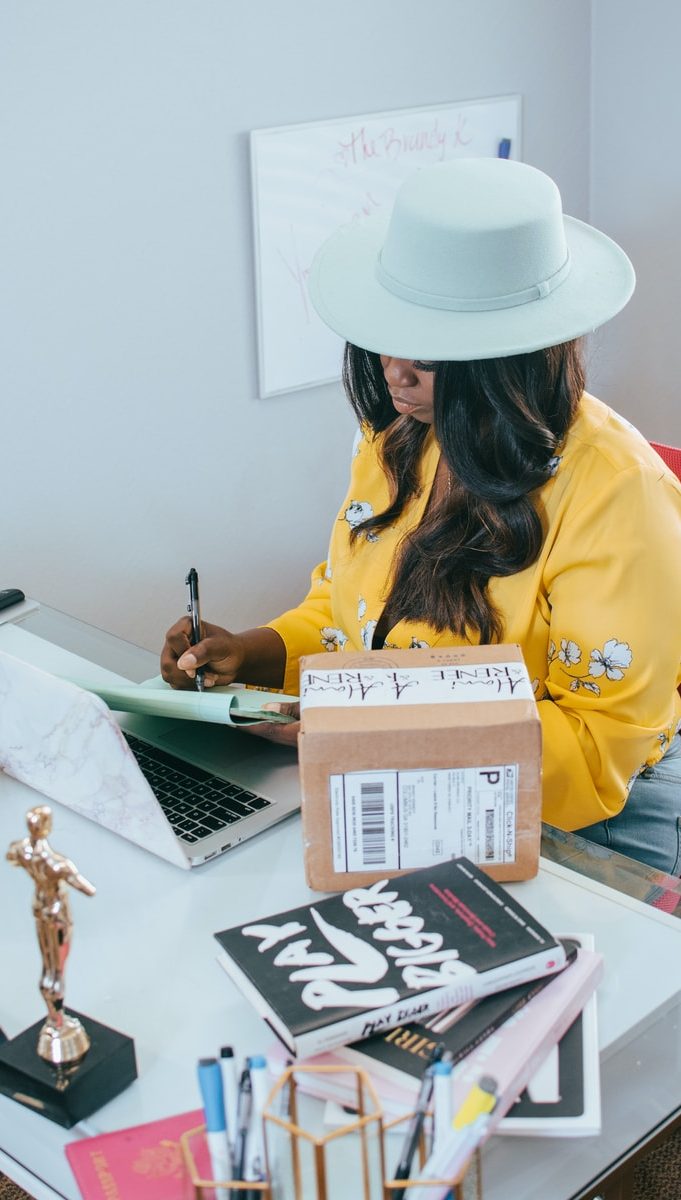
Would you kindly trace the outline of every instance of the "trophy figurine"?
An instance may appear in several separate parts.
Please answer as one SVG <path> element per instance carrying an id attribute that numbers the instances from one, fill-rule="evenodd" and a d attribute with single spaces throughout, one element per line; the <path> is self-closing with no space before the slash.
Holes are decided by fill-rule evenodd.
<path id="1" fill-rule="evenodd" d="M 71 946 L 73 925 L 70 908 L 70 888 L 92 897 L 96 888 L 80 873 L 72 861 L 52 848 L 47 839 L 52 827 L 52 810 L 44 804 L 27 811 L 28 837 L 12 842 L 6 856 L 10 863 L 25 870 L 34 883 L 33 910 L 42 964 L 39 989 L 47 1007 L 47 1018 L 0 1045 L 0 1091 L 68 1128 L 106 1103 L 137 1078 L 134 1044 L 130 1038 L 86 1016 L 64 1011 L 64 974 Z"/>
<path id="2" fill-rule="evenodd" d="M 71 917 L 68 888 L 72 887 L 89 896 L 95 895 L 96 888 L 79 873 L 71 861 L 52 849 L 47 840 L 52 826 L 52 813 L 49 806 L 44 805 L 30 809 L 26 816 L 28 836 L 11 844 L 6 857 L 14 865 L 24 868 L 34 883 L 33 913 L 42 960 L 40 991 L 48 1009 L 48 1017 L 39 1033 L 37 1052 L 45 1060 L 54 1064 L 70 1064 L 80 1060 L 90 1047 L 90 1040 L 81 1021 L 64 1013 L 64 972 L 71 945 L 73 923 Z"/>

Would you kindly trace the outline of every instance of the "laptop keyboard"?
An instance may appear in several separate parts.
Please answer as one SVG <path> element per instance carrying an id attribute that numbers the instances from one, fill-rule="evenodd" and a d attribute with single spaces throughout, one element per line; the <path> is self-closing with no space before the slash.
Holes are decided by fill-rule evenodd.
<path id="1" fill-rule="evenodd" d="M 227 828 L 258 811 L 270 806 L 271 802 L 259 795 L 216 777 L 208 772 L 125 732 L 125 737 L 145 778 L 150 785 L 175 833 L 185 842 L 194 843 L 215 832 Z"/>

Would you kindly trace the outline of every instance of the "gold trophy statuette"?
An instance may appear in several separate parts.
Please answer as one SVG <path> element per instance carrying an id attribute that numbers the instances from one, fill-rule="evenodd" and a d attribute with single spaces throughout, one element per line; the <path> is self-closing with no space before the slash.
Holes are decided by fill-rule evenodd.
<path id="1" fill-rule="evenodd" d="M 42 961 L 40 990 L 48 1010 L 48 1017 L 39 1033 L 37 1052 L 42 1059 L 57 1065 L 73 1064 L 85 1055 L 90 1045 L 89 1037 L 80 1021 L 64 1012 L 64 972 L 71 945 L 73 927 L 70 909 L 68 887 L 72 887 L 89 896 L 95 895 L 96 888 L 80 874 L 72 862 L 51 848 L 47 840 L 52 827 L 52 812 L 49 806 L 43 805 L 30 809 L 26 815 L 28 836 L 11 844 L 6 857 L 14 865 L 24 868 L 35 884 L 33 911 Z"/>

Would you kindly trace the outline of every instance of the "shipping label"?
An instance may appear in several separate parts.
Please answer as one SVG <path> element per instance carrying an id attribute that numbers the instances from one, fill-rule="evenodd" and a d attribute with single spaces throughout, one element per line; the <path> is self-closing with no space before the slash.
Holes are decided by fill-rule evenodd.
<path id="1" fill-rule="evenodd" d="M 482 865 L 496 865 L 515 861 L 518 778 L 518 764 L 445 769 L 414 769 L 399 771 L 362 771 L 331 775 L 330 788 L 334 870 L 340 872 L 361 870 L 416 869 L 462 855 Z"/>

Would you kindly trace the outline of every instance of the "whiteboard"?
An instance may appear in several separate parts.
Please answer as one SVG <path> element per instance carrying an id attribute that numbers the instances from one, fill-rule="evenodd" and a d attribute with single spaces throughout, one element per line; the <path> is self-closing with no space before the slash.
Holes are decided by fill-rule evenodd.
<path id="1" fill-rule="evenodd" d="M 498 156 L 500 140 L 510 139 L 510 158 L 520 158 L 521 100 L 517 95 L 447 105 L 358 116 L 293 126 L 256 130 L 250 133 L 256 277 L 260 395 L 264 397 L 338 379 L 344 343 L 319 320 L 309 301 L 307 280 L 312 259 L 319 245 L 341 224 L 371 220 L 375 214 L 387 215 L 400 182 L 416 167 L 455 157 Z"/>

